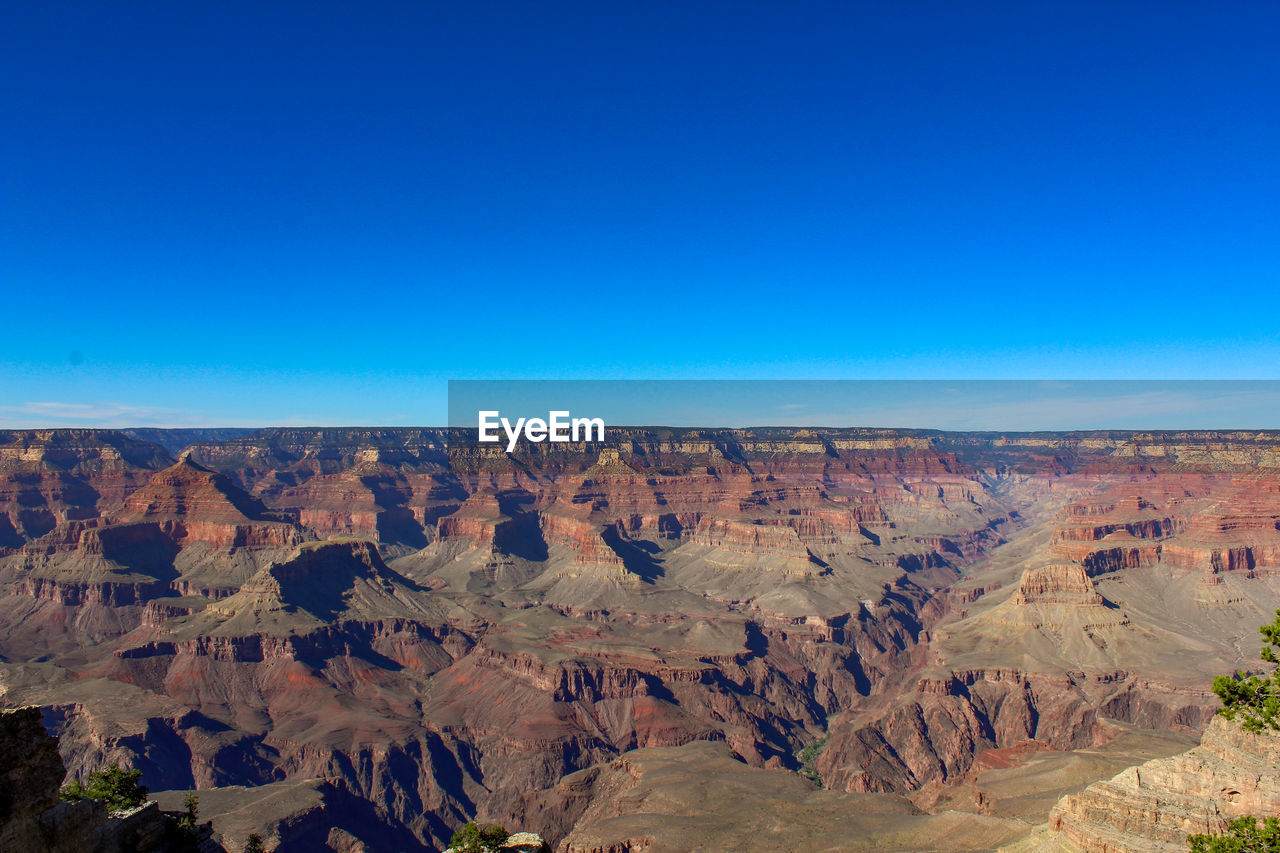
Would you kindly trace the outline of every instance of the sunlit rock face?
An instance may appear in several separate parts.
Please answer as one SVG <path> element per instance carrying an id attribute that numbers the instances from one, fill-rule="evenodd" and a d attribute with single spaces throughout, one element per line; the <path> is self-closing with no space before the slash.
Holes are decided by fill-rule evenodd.
<path id="1" fill-rule="evenodd" d="M 992 767 L 1109 752 L 1122 730 L 1197 735 L 1213 717 L 1212 675 L 1254 665 L 1255 626 L 1269 620 L 1280 595 L 1280 437 L 1269 433 L 995 435 L 882 430 L 617 430 L 609 446 L 491 453 L 449 443 L 444 430 L 284 429 L 198 439 L 176 450 L 105 431 L 0 433 L 0 687 L 5 703 L 44 705 L 68 767 L 79 773 L 112 759 L 138 766 L 153 789 L 216 791 L 235 833 L 373 849 L 443 848 L 458 825 L 478 815 L 586 850 L 611 842 L 600 833 L 640 806 L 621 792 L 627 767 L 685 786 L 703 761 L 787 778 L 770 796 L 826 814 L 837 796 L 900 815 L 952 806 L 975 821 L 950 833 L 976 849 L 1017 829 L 983 785 Z M 829 790 L 799 783 L 797 751 L 826 737 L 808 768 Z M 752 805 L 688 801 L 689 815 Z M 1093 763 L 1071 775 L 1078 789 L 1104 776 Z M 583 806 L 587 790 L 610 809 Z"/>
<path id="2" fill-rule="evenodd" d="M 1273 732 L 1250 734 L 1238 725 L 1217 716 L 1204 732 L 1201 744 L 1186 753 L 1128 768 L 1113 778 L 1092 784 L 1080 793 L 1064 798 L 1052 811 L 1049 824 L 1054 833 L 1085 853 L 1125 850 L 1140 853 L 1178 853 L 1187 849 L 1188 834 L 1224 834 L 1231 819 L 1245 815 L 1272 816 L 1280 813 L 1280 736 Z"/>

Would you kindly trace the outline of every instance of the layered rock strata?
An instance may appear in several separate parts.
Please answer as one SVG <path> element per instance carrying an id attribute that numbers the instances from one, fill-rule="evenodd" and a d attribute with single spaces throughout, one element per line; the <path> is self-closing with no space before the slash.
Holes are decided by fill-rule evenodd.
<path id="1" fill-rule="evenodd" d="M 1264 817 L 1280 815 L 1280 733 L 1249 734 L 1237 724 L 1218 717 L 1207 727 L 1200 745 L 1186 753 L 1171 758 L 1154 760 L 1128 769 L 1109 780 L 1095 783 L 1079 794 L 1066 797 L 1051 812 L 1050 829 L 1083 853 L 1181 853 L 1186 850 L 1188 834 L 1223 834 L 1231 819 L 1245 815 Z"/>

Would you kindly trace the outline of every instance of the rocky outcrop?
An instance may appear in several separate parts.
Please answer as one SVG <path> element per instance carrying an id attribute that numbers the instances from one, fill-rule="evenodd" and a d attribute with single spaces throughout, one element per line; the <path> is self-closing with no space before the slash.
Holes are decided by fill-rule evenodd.
<path id="1" fill-rule="evenodd" d="M 0 711 L 0 851 L 42 851 L 46 853 L 223 853 L 223 848 L 213 840 L 207 826 L 183 833 L 172 817 L 161 812 L 154 801 L 126 813 L 109 813 L 103 804 L 95 800 L 63 801 L 58 794 L 65 772 L 55 739 L 44 729 L 39 708 L 28 707 Z"/>
<path id="2" fill-rule="evenodd" d="M 1104 600 L 1083 568 L 1077 565 L 1051 565 L 1025 571 L 1012 601 L 1015 606 L 1042 605 L 1099 606 L 1104 605 Z"/>
<path id="3" fill-rule="evenodd" d="M 1154 760 L 1125 770 L 1108 781 L 1098 782 L 1060 801 L 1050 816 L 1051 831 L 1084 853 L 1181 853 L 1186 850 L 1188 834 L 1222 834 L 1231 819 L 1242 815 L 1269 816 L 1280 815 L 1280 733 L 1249 734 L 1237 724 L 1217 716 L 1205 731 L 1200 746 L 1172 758 Z"/>
<path id="4" fill-rule="evenodd" d="M 361 428 L 270 428 L 230 441 L 194 443 L 189 449 L 193 458 L 207 467 L 230 475 L 245 489 L 275 508 L 298 513 L 302 524 L 320 536 L 357 536 L 408 549 L 423 547 L 436 520 L 455 511 L 468 494 L 458 487 L 449 471 L 446 430 L 413 428 L 391 429 Z"/>
<path id="5" fill-rule="evenodd" d="M 572 551 L 576 563 L 614 568 L 620 575 L 624 570 L 624 561 L 605 541 L 600 527 L 586 520 L 566 514 L 549 512 L 541 514 L 541 532 L 548 545 L 560 545 Z"/>
<path id="6" fill-rule="evenodd" d="M 69 803 L 61 801 L 58 791 L 65 773 L 56 742 L 42 727 L 39 708 L 28 707 L 0 712 L 0 820 L 0 850 L 46 850 L 50 853 L 81 853 L 94 847 L 99 829 L 106 821 L 106 807 L 92 801 Z"/>
<path id="7" fill-rule="evenodd" d="M 153 475 L 146 485 L 129 496 L 114 519 L 123 522 L 153 522 L 181 547 L 198 540 L 219 548 L 259 548 L 282 547 L 296 544 L 304 538 L 297 525 L 270 511 L 260 501 L 241 490 L 225 475 L 206 469 L 185 456 L 174 465 Z"/>
<path id="8" fill-rule="evenodd" d="M 125 496 L 146 482 L 151 473 L 171 463 L 173 458 L 161 447 L 109 430 L 69 429 L 0 430 L 0 554 L 48 534 L 60 525 L 97 518 L 107 509 L 117 506 Z"/>
<path id="9" fill-rule="evenodd" d="M 1079 748 L 1093 743 L 1097 713 L 1070 678 L 1001 670 L 960 672 L 920 681 L 916 694 L 880 713 L 844 714 L 832 721 L 827 745 L 818 761 L 818 770 L 828 787 L 853 792 L 914 790 L 932 784 L 955 782 L 964 777 L 982 751 L 1036 742 L 1057 749 Z"/>
<path id="10" fill-rule="evenodd" d="M 1280 488 L 1269 478 L 1226 476 L 1200 470 L 1168 474 L 1151 483 L 1131 482 L 1114 486 L 1106 498 L 1086 500 L 1068 506 L 1055 533 L 1055 549 L 1060 556 L 1082 563 L 1092 575 L 1160 562 L 1178 571 L 1214 574 L 1237 572 L 1251 576 L 1273 573 L 1280 564 Z"/>
<path id="11" fill-rule="evenodd" d="M 486 853 L 550 853 L 550 848 L 542 836 L 536 833 L 520 831 L 512 834 L 502 843 L 486 849 Z M 446 849 L 443 853 L 457 853 L 457 848 L 451 847 Z"/>

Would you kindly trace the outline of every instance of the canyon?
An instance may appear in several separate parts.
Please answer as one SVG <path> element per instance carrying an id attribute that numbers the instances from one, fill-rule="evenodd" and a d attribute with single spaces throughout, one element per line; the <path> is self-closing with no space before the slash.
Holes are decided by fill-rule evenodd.
<path id="1" fill-rule="evenodd" d="M 257 430 L 0 430 L 0 706 L 37 707 L 71 777 L 113 761 L 138 769 L 165 808 L 195 789 L 225 849 L 238 850 L 252 831 L 278 850 L 444 850 L 455 829 L 472 818 L 539 833 L 560 853 L 709 850 L 996 850 L 1049 838 L 1063 849 L 1126 849 L 1097 818 L 1108 802 L 1139 803 L 1142 797 L 1109 780 L 1144 762 L 1176 761 L 1208 731 L 1205 749 L 1227 754 L 1212 677 L 1237 670 L 1262 672 L 1256 629 L 1280 608 L 1280 432 L 967 433 L 877 429 L 610 429 L 607 443 L 532 443 L 512 453 L 431 428 L 277 428 Z"/>

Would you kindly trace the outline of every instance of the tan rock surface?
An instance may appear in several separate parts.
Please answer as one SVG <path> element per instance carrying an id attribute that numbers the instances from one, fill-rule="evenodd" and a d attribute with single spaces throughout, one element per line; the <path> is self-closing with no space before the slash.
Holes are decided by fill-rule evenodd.
<path id="1" fill-rule="evenodd" d="M 1273 816 L 1280 814 L 1280 733 L 1252 734 L 1243 731 L 1238 724 L 1217 716 L 1204 733 L 1201 744 L 1185 753 L 1128 768 L 1109 780 L 1097 782 L 1076 795 L 1065 796 L 1050 813 L 1049 832 L 1042 838 L 1042 849 L 1051 850 L 1056 846 L 1091 853 L 1184 853 L 1188 834 L 1221 833 L 1231 819 L 1244 815 Z"/>

